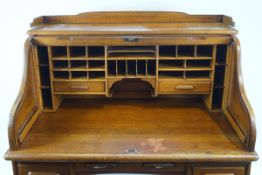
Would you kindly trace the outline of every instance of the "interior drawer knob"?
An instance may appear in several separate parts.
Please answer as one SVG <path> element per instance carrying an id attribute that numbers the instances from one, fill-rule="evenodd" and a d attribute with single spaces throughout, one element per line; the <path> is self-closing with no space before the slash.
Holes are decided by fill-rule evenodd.
<path id="1" fill-rule="evenodd" d="M 139 40 L 140 39 L 136 37 L 126 36 L 128 37 L 124 37 L 124 41 L 127 42 L 138 42 Z"/>
<path id="2" fill-rule="evenodd" d="M 74 85 L 70 86 L 71 89 L 82 90 L 87 90 L 90 88 L 88 86 L 82 85 Z"/>
<path id="3" fill-rule="evenodd" d="M 179 85 L 175 87 L 175 89 L 180 90 L 193 90 L 195 87 L 192 85 Z"/>
<path id="4" fill-rule="evenodd" d="M 210 173 L 212 174 L 209 173 L 204 175 L 236 175 L 232 173 Z"/>
<path id="5" fill-rule="evenodd" d="M 117 165 L 115 164 L 97 164 L 92 167 L 92 168 L 97 170 L 100 169 L 113 168 L 117 167 Z"/>
<path id="6" fill-rule="evenodd" d="M 174 168 L 175 166 L 175 164 L 171 163 L 164 163 L 166 164 L 159 163 L 155 163 L 151 164 L 153 163 L 147 164 L 148 163 L 144 164 L 144 168 L 145 167 L 153 169 L 163 169 Z"/>
<path id="7" fill-rule="evenodd" d="M 50 172 L 35 172 L 31 171 L 26 174 L 28 175 L 60 175 L 60 173 Z"/>

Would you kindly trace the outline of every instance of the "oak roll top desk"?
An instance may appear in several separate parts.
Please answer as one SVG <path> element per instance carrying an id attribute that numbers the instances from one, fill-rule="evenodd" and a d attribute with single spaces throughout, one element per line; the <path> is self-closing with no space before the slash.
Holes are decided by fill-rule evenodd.
<path id="1" fill-rule="evenodd" d="M 240 47 L 233 21 L 230 17 L 222 15 L 190 15 L 178 12 L 92 12 L 69 16 L 43 16 L 33 20 L 25 46 L 25 71 L 20 93 L 11 111 L 9 127 L 9 136 L 10 148 L 4 157 L 12 162 L 14 175 L 77 175 L 119 173 L 191 175 L 250 175 L 251 162 L 258 158 L 254 150 L 256 137 L 256 131 L 253 113 L 245 94 L 242 79 L 240 64 Z"/>

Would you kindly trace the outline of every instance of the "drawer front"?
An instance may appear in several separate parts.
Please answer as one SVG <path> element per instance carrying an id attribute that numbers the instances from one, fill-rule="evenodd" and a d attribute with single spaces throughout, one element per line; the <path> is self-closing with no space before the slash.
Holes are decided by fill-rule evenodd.
<path id="1" fill-rule="evenodd" d="M 38 164 L 34 163 L 30 164 L 22 163 L 20 163 L 17 165 L 18 169 L 18 175 L 69 175 L 69 169 L 66 165 L 50 164 Z"/>
<path id="2" fill-rule="evenodd" d="M 183 174 L 185 171 L 185 167 L 186 167 L 184 163 L 76 163 L 74 167 L 75 167 L 75 171 L 80 173 L 81 172 L 119 172 L 117 173 L 133 172 L 142 173 L 142 172 L 146 173 L 161 172 L 180 172 Z"/>
<path id="3" fill-rule="evenodd" d="M 245 167 L 194 167 L 193 171 L 193 175 L 245 175 Z"/>
<path id="4" fill-rule="evenodd" d="M 90 81 L 88 82 L 53 82 L 53 86 L 54 92 L 87 92 L 105 92 L 105 84 L 104 82 L 94 81 Z"/>
<path id="5" fill-rule="evenodd" d="M 162 94 L 206 94 L 211 92 L 211 82 L 202 82 L 184 81 L 179 81 L 175 82 L 167 81 L 159 81 L 159 93 Z"/>

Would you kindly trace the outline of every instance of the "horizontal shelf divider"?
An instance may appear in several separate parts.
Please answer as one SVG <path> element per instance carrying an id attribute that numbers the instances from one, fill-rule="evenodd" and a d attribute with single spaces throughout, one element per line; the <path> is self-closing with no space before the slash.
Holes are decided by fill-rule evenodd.
<path id="1" fill-rule="evenodd" d="M 159 60 L 211 60 L 215 58 L 212 57 L 173 57 L 163 56 L 159 56 Z"/>
<path id="2" fill-rule="evenodd" d="M 155 60 L 158 58 L 154 57 L 118 57 L 120 58 L 116 57 L 107 57 L 107 60 Z"/>

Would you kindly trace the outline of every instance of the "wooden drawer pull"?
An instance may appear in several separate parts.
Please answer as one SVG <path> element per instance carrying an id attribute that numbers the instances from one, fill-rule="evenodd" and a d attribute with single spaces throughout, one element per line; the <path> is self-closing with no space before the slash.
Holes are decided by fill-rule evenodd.
<path id="1" fill-rule="evenodd" d="M 190 90 L 194 89 L 194 86 L 190 85 L 179 85 L 175 87 L 175 89 L 180 90 Z"/>
<path id="2" fill-rule="evenodd" d="M 72 89 L 76 89 L 83 90 L 87 90 L 90 88 L 88 86 L 82 85 L 73 85 L 69 87 Z"/>
<path id="3" fill-rule="evenodd" d="M 60 175 L 60 173 L 50 172 L 33 172 L 31 171 L 26 174 L 28 175 Z"/>
<path id="4" fill-rule="evenodd" d="M 144 167 L 156 169 L 161 169 L 170 168 L 174 168 L 175 166 L 175 164 L 171 163 L 163 163 L 165 164 L 157 163 L 148 163 L 147 165 L 147 163 L 143 165 Z"/>

